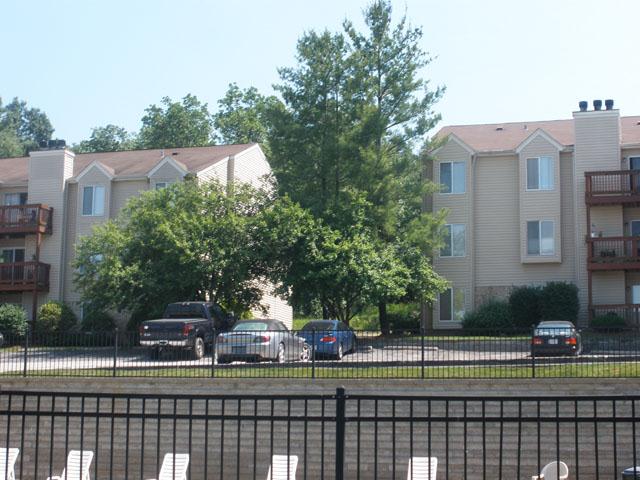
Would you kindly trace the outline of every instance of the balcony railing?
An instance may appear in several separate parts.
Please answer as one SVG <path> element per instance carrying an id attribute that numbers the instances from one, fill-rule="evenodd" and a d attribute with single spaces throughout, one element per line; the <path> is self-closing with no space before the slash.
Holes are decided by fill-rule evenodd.
<path id="1" fill-rule="evenodd" d="M 585 200 L 587 204 L 596 205 L 608 205 L 626 203 L 640 203 L 640 170 L 622 170 L 618 171 L 585 172 Z"/>
<path id="2" fill-rule="evenodd" d="M 640 269 L 640 237 L 604 237 L 602 238 L 590 238 L 587 240 L 588 258 L 588 268 L 591 270 L 633 270 Z"/>
<path id="3" fill-rule="evenodd" d="M 590 307 L 590 315 L 592 319 L 599 316 L 608 315 L 617 315 L 625 320 L 627 327 L 640 328 L 640 304 L 604 304 L 602 305 L 594 305 Z"/>
<path id="4" fill-rule="evenodd" d="M 8 263 L 4 264 L 0 263 L 0 292 L 14 292 L 38 290 L 39 291 L 47 291 L 49 287 L 49 279 L 50 265 L 38 262 L 21 262 L 19 263 Z"/>
<path id="5" fill-rule="evenodd" d="M 34 233 L 49 234 L 52 232 L 52 217 L 53 209 L 44 204 L 32 204 L 24 205 L 0 206 L 0 234 L 36 234 Z"/>

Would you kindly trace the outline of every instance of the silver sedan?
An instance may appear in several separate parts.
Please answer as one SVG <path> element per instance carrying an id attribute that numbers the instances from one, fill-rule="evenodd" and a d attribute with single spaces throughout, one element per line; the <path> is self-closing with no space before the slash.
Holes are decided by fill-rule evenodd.
<path id="1" fill-rule="evenodd" d="M 264 320 L 245 320 L 237 322 L 231 331 L 221 334 L 217 337 L 215 356 L 219 364 L 229 363 L 236 360 L 251 361 L 271 360 L 281 363 L 294 360 L 309 360 L 309 348 L 304 339 L 291 333 L 281 321 L 266 319 Z"/>

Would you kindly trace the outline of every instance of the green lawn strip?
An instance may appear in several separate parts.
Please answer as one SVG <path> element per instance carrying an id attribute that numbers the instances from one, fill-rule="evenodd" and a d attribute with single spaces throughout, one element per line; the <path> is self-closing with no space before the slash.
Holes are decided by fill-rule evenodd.
<path id="1" fill-rule="evenodd" d="M 537 378 L 640 378 L 640 366 L 634 362 L 616 362 L 610 363 L 545 365 L 536 366 L 535 373 Z M 511 366 L 489 365 L 491 366 L 462 366 L 424 367 L 424 379 L 491 379 L 532 378 L 532 369 L 529 365 Z M 422 370 L 421 366 L 373 367 L 315 367 L 315 378 L 338 379 L 422 379 Z M 248 367 L 216 367 L 212 375 L 216 378 L 312 378 L 312 366 L 296 367 Z M 158 368 L 156 369 L 118 369 L 115 375 L 120 378 L 146 377 L 171 378 L 208 378 L 212 376 L 210 368 Z M 29 377 L 113 377 L 112 369 L 69 369 L 67 370 L 49 370 L 29 371 Z M 1 375 L 18 377 L 22 375 L 22 371 L 7 373 Z"/>

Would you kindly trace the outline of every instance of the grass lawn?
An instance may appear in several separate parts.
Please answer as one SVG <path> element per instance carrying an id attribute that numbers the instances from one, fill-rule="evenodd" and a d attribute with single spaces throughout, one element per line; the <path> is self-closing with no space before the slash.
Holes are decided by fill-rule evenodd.
<path id="1" fill-rule="evenodd" d="M 610 362 L 612 363 L 570 364 L 536 366 L 535 372 L 537 378 L 640 378 L 640 366 L 633 362 Z M 424 368 L 424 379 L 440 379 L 485 378 L 489 379 L 532 378 L 532 369 L 529 365 L 515 366 L 449 366 L 437 367 L 429 366 Z M 379 379 L 419 379 L 423 376 L 421 366 L 365 367 L 346 365 L 341 367 L 315 367 L 315 378 L 338 379 L 381 378 Z M 297 367 L 287 366 L 267 365 L 263 367 L 253 366 L 233 366 L 215 367 L 213 375 L 217 378 L 312 378 L 312 364 L 305 364 Z M 165 377 L 188 378 L 211 378 L 211 368 L 176 367 L 172 368 L 118 370 L 116 377 Z M 101 377 L 112 377 L 113 373 L 111 369 L 68 369 L 70 370 L 30 371 L 28 376 Z M 22 376 L 20 371 L 2 376 Z"/>

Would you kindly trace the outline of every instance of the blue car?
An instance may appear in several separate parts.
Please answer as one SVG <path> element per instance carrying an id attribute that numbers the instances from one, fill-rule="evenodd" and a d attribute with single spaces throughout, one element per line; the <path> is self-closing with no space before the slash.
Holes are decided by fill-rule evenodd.
<path id="1" fill-rule="evenodd" d="M 310 346 L 315 342 L 315 352 L 317 356 L 331 356 L 341 361 L 345 353 L 355 351 L 356 345 L 356 336 L 353 330 L 348 326 L 342 322 L 337 320 L 314 320 L 307 323 L 297 335 L 302 336 Z"/>

